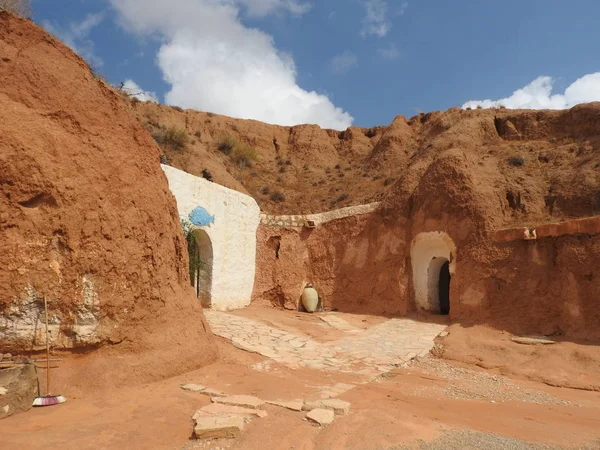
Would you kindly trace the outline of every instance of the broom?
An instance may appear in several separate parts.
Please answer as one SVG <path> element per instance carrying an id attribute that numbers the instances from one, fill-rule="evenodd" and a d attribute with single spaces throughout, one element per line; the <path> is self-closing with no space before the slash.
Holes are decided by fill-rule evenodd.
<path id="1" fill-rule="evenodd" d="M 33 402 L 33 406 L 37 406 L 41 407 L 46 406 L 50 406 L 66 402 L 66 398 L 60 395 L 50 395 L 50 365 L 49 342 L 48 317 L 48 313 L 47 300 L 45 295 L 44 297 L 45 316 L 46 334 L 46 351 L 47 355 L 46 362 L 46 396 L 39 396 L 35 398 Z"/>

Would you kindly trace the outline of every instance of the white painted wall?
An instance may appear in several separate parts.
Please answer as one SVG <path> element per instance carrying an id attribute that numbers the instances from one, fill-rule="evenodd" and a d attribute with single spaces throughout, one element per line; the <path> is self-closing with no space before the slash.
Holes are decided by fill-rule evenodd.
<path id="1" fill-rule="evenodd" d="M 212 309 L 223 311 L 233 309 L 242 308 L 249 305 L 253 288 L 255 274 L 256 234 L 260 220 L 260 209 L 254 198 L 166 165 L 161 165 L 167 176 L 170 188 L 176 199 L 180 217 L 188 219 L 188 214 L 199 205 L 216 217 L 213 224 L 202 227 L 195 227 L 206 231 L 212 242 L 213 258 L 211 304 Z"/>
<path id="2" fill-rule="evenodd" d="M 413 240 L 411 247 L 411 258 L 414 292 L 417 308 L 434 313 L 439 313 L 439 272 L 445 260 L 450 261 L 449 270 L 451 275 L 455 274 L 456 254 L 456 248 L 454 242 L 446 233 L 440 232 L 419 233 Z"/>

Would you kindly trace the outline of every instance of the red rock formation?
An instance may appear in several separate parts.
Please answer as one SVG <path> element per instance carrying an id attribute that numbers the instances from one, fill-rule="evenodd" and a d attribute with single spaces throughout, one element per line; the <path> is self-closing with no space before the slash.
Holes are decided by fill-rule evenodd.
<path id="1" fill-rule="evenodd" d="M 600 311 L 595 302 L 600 294 L 599 255 L 600 236 L 592 226 L 578 228 L 576 234 L 555 236 L 545 232 L 536 240 L 512 240 L 496 243 L 496 230 L 513 226 L 551 228 L 542 224 L 569 218 L 593 216 L 600 212 L 600 142 L 597 126 L 600 121 L 600 104 L 589 104 L 558 112 L 509 111 L 451 111 L 426 115 L 411 120 L 410 126 L 419 130 L 419 150 L 412 155 L 408 166 L 396 169 L 398 180 L 384 200 L 379 211 L 370 215 L 333 221 L 313 230 L 289 230 L 262 228 L 259 234 L 259 266 L 255 298 L 294 307 L 304 282 L 312 282 L 322 295 L 327 308 L 381 314 L 402 314 L 417 310 L 412 252 L 416 238 L 422 233 L 445 233 L 457 250 L 451 256 L 450 319 L 465 324 L 484 323 L 516 333 L 562 334 L 580 338 L 599 338 Z M 273 260 L 268 243 L 274 235 L 281 236 L 281 250 L 277 261 Z"/>
<path id="2" fill-rule="evenodd" d="M 21 351 L 43 344 L 43 296 L 48 297 L 53 346 L 91 348 L 113 343 L 101 370 L 116 371 L 122 364 L 111 365 L 109 355 L 136 352 L 136 362 L 124 360 L 126 369 L 121 378 L 125 379 L 127 369 L 139 380 L 171 374 L 202 365 L 214 359 L 215 353 L 200 305 L 189 286 L 185 241 L 181 231 L 175 202 L 159 164 L 159 152 L 153 140 L 132 114 L 130 104 L 93 74 L 83 60 L 31 22 L 0 11 L 0 193 L 0 341 L 3 349 Z"/>

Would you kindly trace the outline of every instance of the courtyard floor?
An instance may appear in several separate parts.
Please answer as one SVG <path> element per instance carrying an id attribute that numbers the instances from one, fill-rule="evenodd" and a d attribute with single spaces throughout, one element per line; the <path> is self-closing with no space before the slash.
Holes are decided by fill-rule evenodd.
<path id="1" fill-rule="evenodd" d="M 338 313 L 309 314 L 263 307 L 252 307 L 227 313 L 204 311 L 216 337 L 220 361 L 178 376 L 152 383 L 101 390 L 85 389 L 86 380 L 80 380 L 84 389 L 76 390 L 61 382 L 61 375 L 89 362 L 88 358 L 66 355 L 56 373 L 56 385 L 68 402 L 49 408 L 34 409 L 0 421 L 0 448 L 126 449 L 289 450 L 478 450 L 591 450 L 600 448 L 600 344 L 563 341 L 547 346 L 527 346 L 510 341 L 511 334 L 483 326 L 469 327 L 444 323 L 444 318 L 390 318 Z M 237 439 L 190 440 L 193 424 L 191 418 L 198 410 L 216 408 L 210 395 L 182 389 L 181 384 L 198 384 L 224 395 L 250 395 L 268 402 L 317 402 L 327 398 L 349 403 L 348 414 L 336 415 L 333 423 L 322 428 L 306 420 L 306 411 L 294 411 L 267 402 L 261 409 L 263 417 L 251 419 Z"/>
<path id="2" fill-rule="evenodd" d="M 352 315 L 335 313 L 315 313 L 312 319 L 317 317 L 322 328 L 339 331 L 341 335 L 338 339 L 322 342 L 302 332 L 307 323 L 299 312 L 298 329 L 285 330 L 256 319 L 243 316 L 246 310 L 242 310 L 235 314 L 206 310 L 205 315 L 215 334 L 229 340 L 237 347 L 243 350 L 257 353 L 269 358 L 273 361 L 294 369 L 301 367 L 319 370 L 358 374 L 371 379 L 396 367 L 404 366 L 415 357 L 427 355 L 434 345 L 434 339 L 445 329 L 445 325 L 421 322 L 407 318 L 387 319 L 368 328 L 361 328 L 353 325 L 344 318 Z M 273 321 L 273 310 L 260 309 L 265 319 Z"/>

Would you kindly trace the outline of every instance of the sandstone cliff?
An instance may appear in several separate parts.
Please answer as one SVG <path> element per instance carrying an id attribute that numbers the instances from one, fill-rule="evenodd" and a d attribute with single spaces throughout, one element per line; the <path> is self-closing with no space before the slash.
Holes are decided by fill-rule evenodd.
<path id="1" fill-rule="evenodd" d="M 214 181 L 255 197 L 265 213 L 298 214 L 320 212 L 344 206 L 362 204 L 393 197 L 407 199 L 422 178 L 433 176 L 450 154 L 462 159 L 456 169 L 483 189 L 495 189 L 490 221 L 518 224 L 524 221 L 551 221 L 600 213 L 600 103 L 580 105 L 568 111 L 462 110 L 458 109 L 419 115 L 409 119 L 398 115 L 391 124 L 366 130 L 354 126 L 340 133 L 310 125 L 281 127 L 150 103 L 132 102 L 139 118 L 153 134 L 160 136 L 161 129 L 172 127 L 183 130 L 190 140 L 181 148 L 163 147 L 164 154 L 169 164 L 202 177 L 203 168 L 212 174 Z M 249 167 L 219 150 L 223 138 L 230 138 L 256 149 L 257 158 Z M 454 193 L 461 184 L 447 172 L 449 189 Z M 286 199 L 272 194 L 279 191 Z"/>
<path id="2" fill-rule="evenodd" d="M 139 356 L 134 361 L 125 361 L 125 366 L 140 379 L 168 374 L 196 367 L 212 360 L 215 355 L 210 334 L 205 323 L 200 305 L 189 286 L 186 247 L 180 227 L 175 202 L 159 163 L 159 151 L 154 141 L 132 113 L 130 104 L 93 74 L 83 60 L 31 22 L 0 11 L 0 202 L 0 342 L 4 350 L 23 351 L 39 348 L 43 343 L 43 295 L 48 298 L 52 343 L 55 348 L 94 348 L 109 344 L 113 353 L 134 352 Z M 118 370 L 107 360 L 97 370 Z"/>

